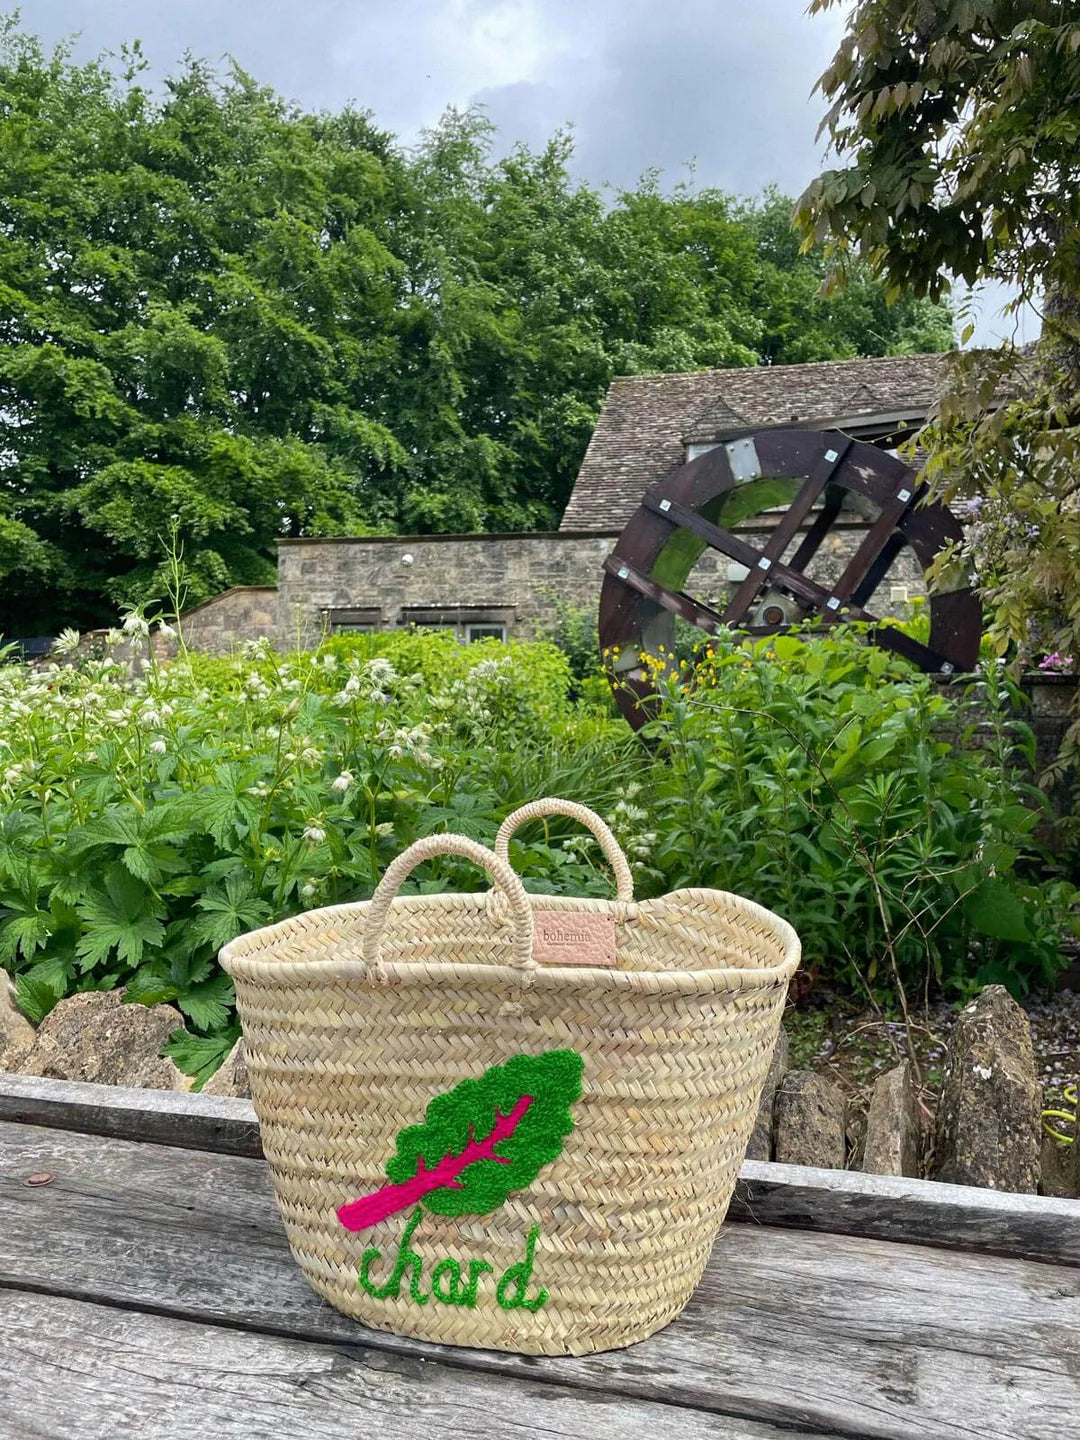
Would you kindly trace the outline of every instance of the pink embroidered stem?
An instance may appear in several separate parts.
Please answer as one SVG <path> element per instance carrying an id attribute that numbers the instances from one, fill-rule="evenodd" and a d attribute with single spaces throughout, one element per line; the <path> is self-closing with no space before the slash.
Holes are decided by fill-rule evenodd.
<path id="1" fill-rule="evenodd" d="M 489 1159 L 501 1164 L 509 1164 L 511 1159 L 493 1153 L 497 1144 L 513 1135 L 533 1100 L 531 1095 L 522 1095 L 509 1115 L 503 1116 L 496 1111 L 495 1124 L 489 1135 L 482 1141 L 474 1140 L 473 1125 L 469 1125 L 468 1140 L 460 1155 L 447 1154 L 430 1170 L 421 1156 L 415 1177 L 400 1184 L 389 1184 L 371 1194 L 341 1206 L 337 1212 L 340 1222 L 348 1229 L 359 1232 L 402 1210 L 410 1208 L 438 1188 L 462 1188 L 457 1177 L 466 1167 L 480 1160 Z"/>

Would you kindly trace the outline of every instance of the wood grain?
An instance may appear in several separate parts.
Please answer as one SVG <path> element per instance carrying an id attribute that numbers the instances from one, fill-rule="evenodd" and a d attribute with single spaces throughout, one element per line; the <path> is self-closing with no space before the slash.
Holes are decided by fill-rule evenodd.
<path id="1" fill-rule="evenodd" d="M 1010 1193 L 938 1182 L 745 1160 L 729 1212 L 729 1220 L 762 1225 L 856 1235 L 885 1240 L 990 1253 L 1078 1267 L 1080 1263 L 1080 1201 Z"/>
<path id="2" fill-rule="evenodd" d="M 849 1237 L 737 1225 L 724 1228 L 700 1291 L 681 1318 L 661 1334 L 627 1351 L 568 1360 L 535 1360 L 493 1353 L 446 1350 L 362 1329 L 308 1291 L 284 1244 L 264 1165 L 260 1161 L 6 1124 L 0 1129 L 0 1284 L 290 1337 L 432 1359 L 477 1372 L 594 1390 L 828 1435 L 916 1440 L 1058 1440 L 1072 1432 L 1080 1373 L 1080 1273 L 1063 1267 Z M 55 1176 L 51 1185 L 27 1188 L 25 1176 L 45 1170 Z"/>
<path id="3" fill-rule="evenodd" d="M 261 1156 L 257 1122 L 251 1101 L 182 1092 L 139 1089 L 0 1073 L 0 1120 L 198 1149 L 251 1156 Z"/>
<path id="4" fill-rule="evenodd" d="M 305 1440 L 351 1440 L 377 1434 L 380 1440 L 423 1440 L 448 1431 L 458 1440 L 518 1440 L 543 1434 L 557 1440 L 631 1440 L 781 1440 L 813 1435 L 678 1407 L 629 1399 L 614 1393 L 476 1373 L 416 1357 L 281 1338 L 27 1293 L 0 1292 L 0 1430 L 4 1435 L 59 1440 L 246 1440 L 266 1436 L 298 1436 Z"/>

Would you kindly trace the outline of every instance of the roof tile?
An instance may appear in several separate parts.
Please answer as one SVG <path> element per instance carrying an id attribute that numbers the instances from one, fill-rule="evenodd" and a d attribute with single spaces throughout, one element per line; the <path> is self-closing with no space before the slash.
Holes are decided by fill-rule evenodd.
<path id="1" fill-rule="evenodd" d="M 686 442 L 706 443 L 737 431 L 796 423 L 811 426 L 885 413 L 926 415 L 942 387 L 946 357 L 940 353 L 789 365 L 621 377 L 611 383 L 560 528 L 581 531 L 618 529 L 630 519 L 646 490 L 684 460 Z"/>

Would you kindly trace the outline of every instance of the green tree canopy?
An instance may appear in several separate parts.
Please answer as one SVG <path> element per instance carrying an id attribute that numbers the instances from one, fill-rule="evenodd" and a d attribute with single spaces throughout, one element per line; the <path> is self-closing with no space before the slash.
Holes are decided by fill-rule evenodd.
<path id="1" fill-rule="evenodd" d="M 182 544 L 189 601 L 274 576 L 274 540 L 281 535 L 534 528 L 558 523 L 609 380 L 618 373 L 834 358 L 944 347 L 952 342 L 949 312 L 927 301 L 885 302 L 883 287 L 864 266 L 845 295 L 821 297 L 822 261 L 797 254 L 782 196 L 741 203 L 715 191 L 663 193 L 654 177 L 611 199 L 571 179 L 569 139 L 495 156 L 491 128 L 478 113 L 450 113 L 416 150 L 407 152 L 360 111 L 310 114 L 290 105 L 234 67 L 222 76 L 191 60 L 157 92 L 148 89 L 137 47 L 117 66 L 74 63 L 64 49 L 50 54 L 8 20 L 0 49 L 0 633 L 25 634 L 108 622 L 122 603 L 154 601 L 164 592 L 164 537 L 174 529 Z"/>

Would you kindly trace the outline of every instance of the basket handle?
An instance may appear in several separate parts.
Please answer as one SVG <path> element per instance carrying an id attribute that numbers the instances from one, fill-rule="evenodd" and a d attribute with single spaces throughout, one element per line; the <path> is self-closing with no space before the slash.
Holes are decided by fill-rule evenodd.
<path id="1" fill-rule="evenodd" d="M 610 828 L 597 813 L 580 803 L 547 796 L 518 808 L 503 820 L 494 843 L 494 853 L 503 862 L 509 864 L 509 842 L 512 834 L 522 825 L 534 819 L 555 814 L 566 816 L 575 820 L 591 831 L 597 840 L 614 873 L 617 899 L 624 902 L 633 901 L 634 885 L 630 864 Z"/>
<path id="2" fill-rule="evenodd" d="M 514 927 L 513 964 L 524 974 L 533 975 L 537 967 L 532 955 L 533 933 L 532 911 L 527 895 L 518 876 L 505 860 L 472 839 L 459 834 L 440 834 L 418 840 L 395 858 L 385 871 L 372 897 L 362 938 L 362 955 L 372 978 L 379 981 L 386 978 L 380 952 L 381 940 L 393 899 L 407 876 L 422 862 L 435 856 L 456 855 L 471 860 L 487 870 L 508 900 Z"/>

